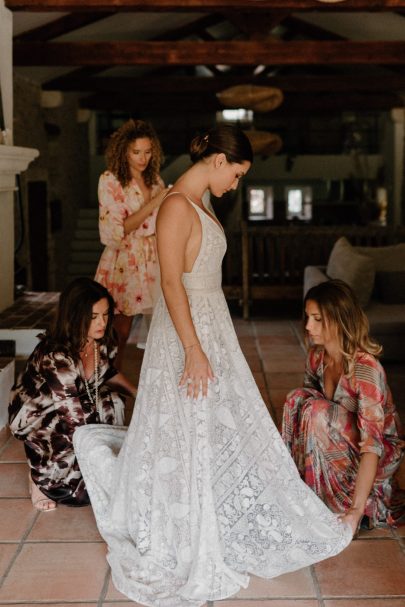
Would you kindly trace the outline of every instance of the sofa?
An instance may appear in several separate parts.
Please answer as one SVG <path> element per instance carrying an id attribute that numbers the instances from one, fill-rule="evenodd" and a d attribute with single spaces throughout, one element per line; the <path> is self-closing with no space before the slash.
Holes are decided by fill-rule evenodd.
<path id="1" fill-rule="evenodd" d="M 352 246 L 345 237 L 341 237 L 335 243 L 331 252 L 326 266 L 306 266 L 304 272 L 304 296 L 311 287 L 332 278 L 343 280 L 351 286 L 369 319 L 371 336 L 383 346 L 383 360 L 405 360 L 405 243 L 381 247 L 366 247 Z"/>

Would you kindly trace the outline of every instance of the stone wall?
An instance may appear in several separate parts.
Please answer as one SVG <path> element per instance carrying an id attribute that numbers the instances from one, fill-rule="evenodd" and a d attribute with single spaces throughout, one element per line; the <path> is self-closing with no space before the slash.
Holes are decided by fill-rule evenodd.
<path id="1" fill-rule="evenodd" d="M 59 290 L 66 285 L 66 273 L 71 243 L 79 208 L 88 206 L 89 171 L 88 123 L 77 121 L 78 111 L 77 97 L 73 94 L 56 94 L 53 99 L 43 99 L 41 86 L 17 74 L 14 78 L 14 137 L 15 145 L 37 148 L 40 152 L 40 156 L 21 177 L 21 190 L 23 203 L 24 227 L 24 239 L 17 256 L 18 264 L 27 270 L 26 286 L 32 289 L 32 269 L 29 248 L 29 236 L 27 190 L 30 181 L 45 181 L 47 189 L 48 229 L 48 290 Z M 21 239 L 21 229 L 16 204 L 16 243 Z"/>

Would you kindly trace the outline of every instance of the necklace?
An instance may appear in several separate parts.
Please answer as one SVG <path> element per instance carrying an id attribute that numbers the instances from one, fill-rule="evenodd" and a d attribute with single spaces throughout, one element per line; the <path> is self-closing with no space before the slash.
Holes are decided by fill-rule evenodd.
<path id="1" fill-rule="evenodd" d="M 98 388 L 99 374 L 98 357 L 98 353 L 96 340 L 93 341 L 94 349 L 94 390 L 92 395 L 87 378 L 84 373 L 84 382 L 87 394 L 91 403 L 95 405 L 96 409 L 98 409 L 99 399 Z"/>
<path id="2" fill-rule="evenodd" d="M 89 354 L 89 348 L 91 348 L 91 342 L 88 342 L 85 347 L 82 351 L 84 358 L 87 358 Z M 94 339 L 93 341 L 93 345 L 95 343 Z"/>

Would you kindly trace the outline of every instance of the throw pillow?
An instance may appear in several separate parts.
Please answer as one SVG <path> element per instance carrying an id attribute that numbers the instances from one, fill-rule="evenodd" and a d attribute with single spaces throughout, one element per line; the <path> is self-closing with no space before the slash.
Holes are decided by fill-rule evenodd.
<path id="1" fill-rule="evenodd" d="M 376 284 L 379 297 L 383 303 L 392 304 L 405 304 L 405 271 L 394 271 L 392 272 L 378 272 L 376 276 Z"/>
<path id="2" fill-rule="evenodd" d="M 377 247 L 354 247 L 357 252 L 363 255 L 367 255 L 373 259 L 376 272 L 393 272 L 402 271 L 405 267 L 405 243 L 398 243 L 400 244 Z"/>
<path id="3" fill-rule="evenodd" d="M 361 306 L 366 307 L 369 302 L 374 285 L 375 271 L 373 259 L 365 255 L 358 253 L 345 237 L 341 237 L 336 242 L 331 252 L 328 262 L 326 273 L 329 278 L 344 280 L 353 290 Z"/>

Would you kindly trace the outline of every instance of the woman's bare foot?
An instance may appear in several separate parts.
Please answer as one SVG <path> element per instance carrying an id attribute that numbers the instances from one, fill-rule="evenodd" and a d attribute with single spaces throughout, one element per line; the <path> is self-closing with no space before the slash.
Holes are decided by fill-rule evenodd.
<path id="1" fill-rule="evenodd" d="M 50 499 L 45 496 L 34 482 L 29 478 L 29 486 L 32 503 L 34 507 L 38 510 L 42 512 L 49 512 L 56 509 L 57 505 L 54 501 Z"/>

